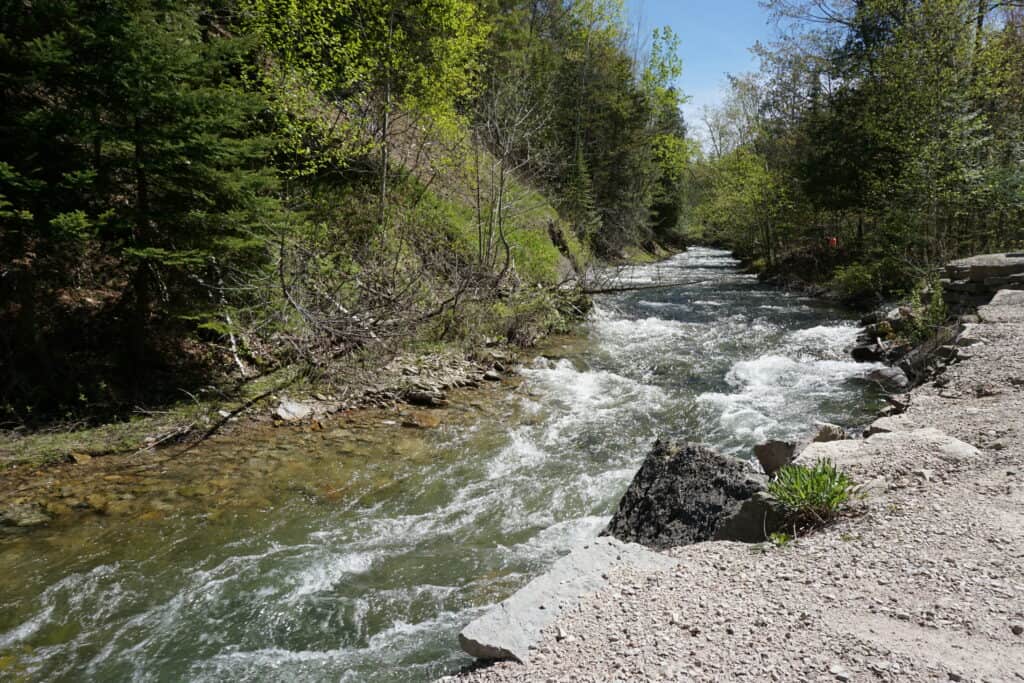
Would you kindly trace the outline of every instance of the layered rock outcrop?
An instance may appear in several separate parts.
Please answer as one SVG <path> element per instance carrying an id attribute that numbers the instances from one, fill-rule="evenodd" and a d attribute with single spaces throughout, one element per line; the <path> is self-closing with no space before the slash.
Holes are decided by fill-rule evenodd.
<path id="1" fill-rule="evenodd" d="M 1024 289 L 1024 253 L 1001 253 L 975 256 L 950 262 L 946 268 L 946 278 L 941 281 L 946 302 L 952 307 L 958 309 L 969 309 L 988 303 L 996 292 L 1003 289 Z"/>

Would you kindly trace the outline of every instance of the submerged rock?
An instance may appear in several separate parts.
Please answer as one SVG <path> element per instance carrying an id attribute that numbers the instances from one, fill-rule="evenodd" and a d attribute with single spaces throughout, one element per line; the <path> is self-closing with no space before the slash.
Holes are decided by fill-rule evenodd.
<path id="1" fill-rule="evenodd" d="M 424 429 L 435 429 L 441 425 L 441 418 L 437 415 L 433 413 L 425 411 L 414 411 L 404 416 L 402 423 L 402 427 Z"/>
<path id="2" fill-rule="evenodd" d="M 731 540 L 763 540 L 765 534 L 775 530 L 761 526 L 755 539 L 746 538 L 747 525 L 743 525 L 744 538 L 722 535 L 731 528 L 729 520 L 741 512 L 743 504 L 765 489 L 766 477 L 753 471 L 744 461 L 720 454 L 706 446 L 691 443 L 681 444 L 659 440 L 645 460 L 619 504 L 618 509 L 603 534 L 660 549 L 715 539 Z M 743 515 L 752 515 L 752 509 L 748 509 Z"/>
<path id="3" fill-rule="evenodd" d="M 51 517 L 44 512 L 41 507 L 35 504 L 15 504 L 0 509 L 0 526 L 19 527 L 24 528 L 44 525 L 51 521 Z"/>

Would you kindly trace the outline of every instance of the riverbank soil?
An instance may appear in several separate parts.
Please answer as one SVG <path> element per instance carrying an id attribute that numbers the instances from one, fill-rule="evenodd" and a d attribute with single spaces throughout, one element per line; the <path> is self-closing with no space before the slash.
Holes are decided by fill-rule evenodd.
<path id="1" fill-rule="evenodd" d="M 501 663 L 460 676 L 465 681 L 767 680 L 776 681 L 1024 681 L 1024 348 L 1024 298 L 1002 292 L 990 306 L 982 307 L 969 358 L 913 392 L 907 412 L 883 424 L 900 432 L 873 436 L 846 467 L 865 487 L 861 513 L 783 546 L 706 543 L 669 550 L 680 562 L 672 571 L 616 572 L 605 587 L 547 630 L 529 664 Z M 934 427 L 967 444 L 940 445 Z"/>

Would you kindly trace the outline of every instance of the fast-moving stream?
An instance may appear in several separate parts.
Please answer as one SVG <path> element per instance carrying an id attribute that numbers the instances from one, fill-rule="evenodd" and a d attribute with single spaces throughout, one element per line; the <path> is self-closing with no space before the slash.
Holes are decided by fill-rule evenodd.
<path id="1" fill-rule="evenodd" d="M 426 681 L 470 663 L 455 641 L 459 628 L 543 570 L 579 539 L 597 534 L 658 433 L 703 441 L 746 458 L 752 445 L 767 438 L 798 436 L 816 419 L 850 425 L 865 422 L 878 405 L 863 377 L 869 366 L 852 363 L 845 352 L 857 333 L 846 312 L 759 285 L 724 252 L 697 248 L 659 264 L 633 268 L 625 276 L 632 281 L 700 281 L 672 289 L 650 289 L 600 298 L 581 338 L 556 341 L 524 369 L 517 389 L 470 394 L 439 430 L 411 430 L 384 418 L 369 427 L 328 426 L 321 432 L 269 428 L 205 446 L 186 469 L 167 462 L 162 478 L 147 479 L 148 470 L 127 474 L 152 500 L 131 500 L 146 513 L 88 517 L 74 524 L 0 538 L 0 680 L 97 681 Z"/>

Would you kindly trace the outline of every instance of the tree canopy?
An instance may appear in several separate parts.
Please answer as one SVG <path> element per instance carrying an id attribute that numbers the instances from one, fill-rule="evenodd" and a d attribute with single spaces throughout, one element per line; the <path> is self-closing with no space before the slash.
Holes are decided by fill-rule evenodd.
<path id="1" fill-rule="evenodd" d="M 774 0 L 764 3 L 780 25 L 782 38 L 774 44 L 755 48 L 763 63 L 759 73 L 733 79 L 732 95 L 723 107 L 707 114 L 710 149 L 698 172 L 700 191 L 693 193 L 693 224 L 703 226 L 705 236 L 733 246 L 770 266 L 790 256 L 804 259 L 820 279 L 835 275 L 837 285 L 853 297 L 905 288 L 946 259 L 963 254 L 1020 247 L 1024 239 L 1022 103 L 1024 99 L 1024 60 L 1021 56 L 1024 21 L 1020 3 L 994 3 L 963 0 L 859 0 L 855 2 L 809 2 Z"/>

